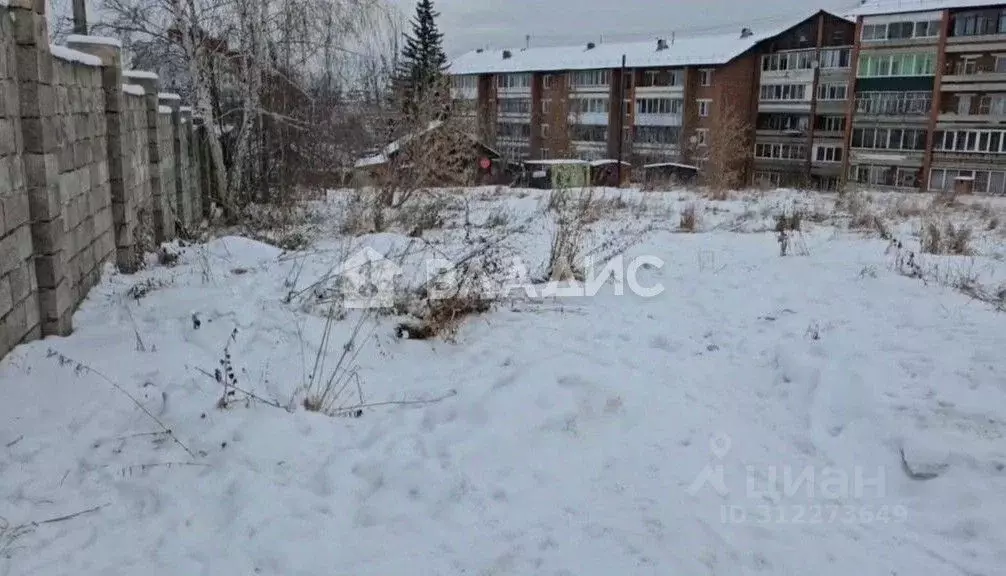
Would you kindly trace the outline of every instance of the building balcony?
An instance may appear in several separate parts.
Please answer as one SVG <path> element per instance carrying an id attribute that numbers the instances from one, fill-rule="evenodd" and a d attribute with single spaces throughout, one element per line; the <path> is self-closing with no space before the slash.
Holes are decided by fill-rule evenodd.
<path id="1" fill-rule="evenodd" d="M 678 114 L 637 114 L 634 118 L 634 125 L 639 126 L 682 126 L 682 116 Z"/>
<path id="2" fill-rule="evenodd" d="M 599 125 L 604 126 L 608 125 L 609 119 L 608 113 L 600 113 L 595 112 L 591 113 L 582 113 L 571 115 L 571 121 L 576 124 L 591 125 Z"/>
<path id="3" fill-rule="evenodd" d="M 933 164 L 943 163 L 957 165 L 982 166 L 997 167 L 1001 169 L 1006 163 L 1006 154 L 977 152 L 971 151 L 935 151 L 933 154 Z"/>
<path id="4" fill-rule="evenodd" d="M 989 44 L 991 49 L 1002 49 L 1006 43 L 1006 33 L 1002 34 L 974 35 L 949 36 L 947 39 L 947 52 L 972 52 L 980 48 L 974 44 Z"/>
<path id="5" fill-rule="evenodd" d="M 684 85 L 668 85 L 666 86 L 636 86 L 635 91 L 636 97 L 653 96 L 682 95 L 684 92 Z"/>
<path id="6" fill-rule="evenodd" d="M 941 112 L 938 117 L 939 123 L 955 123 L 966 124 L 970 123 L 979 124 L 1006 124 L 1006 112 L 983 114 L 979 113 L 973 114 L 962 114 L 955 111 L 950 112 Z"/>
<path id="7" fill-rule="evenodd" d="M 868 164 L 902 166 L 921 166 L 924 159 L 924 152 L 920 151 L 910 151 L 875 149 L 850 149 L 849 154 L 850 162 L 854 164 Z"/>
<path id="8" fill-rule="evenodd" d="M 758 111 L 766 113 L 773 112 L 805 113 L 809 114 L 811 110 L 811 102 L 808 100 L 760 100 L 758 106 Z"/>

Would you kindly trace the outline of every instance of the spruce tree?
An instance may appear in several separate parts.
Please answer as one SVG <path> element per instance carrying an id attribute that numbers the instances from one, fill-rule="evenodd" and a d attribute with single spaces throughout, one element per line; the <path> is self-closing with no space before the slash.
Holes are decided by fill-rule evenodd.
<path id="1" fill-rule="evenodd" d="M 432 0 L 418 0 L 415 15 L 411 20 L 412 32 L 404 34 L 405 44 L 402 50 L 398 68 L 398 84 L 404 112 L 408 118 L 416 119 L 421 104 L 436 105 L 431 101 L 442 86 L 447 59 L 442 47 L 443 34 L 439 32 L 435 19 L 440 15 L 434 9 Z"/>

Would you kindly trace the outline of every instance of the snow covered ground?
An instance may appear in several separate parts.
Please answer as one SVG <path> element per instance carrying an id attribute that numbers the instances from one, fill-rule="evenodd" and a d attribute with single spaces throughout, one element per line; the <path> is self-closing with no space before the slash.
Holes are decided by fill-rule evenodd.
<path id="1" fill-rule="evenodd" d="M 417 239 L 389 232 L 352 239 L 335 235 L 331 216 L 321 220 L 309 249 L 291 254 L 246 238 L 226 237 L 179 249 L 179 262 L 127 276 L 109 272 L 74 317 L 75 334 L 20 346 L 0 363 L 0 530 L 0 574 L 577 575 L 998 575 L 1006 564 L 1006 315 L 952 287 L 953 279 L 967 273 L 991 288 L 1006 282 L 1002 232 L 976 228 L 975 256 L 918 257 L 944 272 L 924 281 L 898 273 L 890 241 L 845 228 L 826 197 L 783 192 L 720 202 L 697 201 L 690 193 L 624 193 L 592 224 L 589 239 L 600 252 L 630 244 L 624 257 L 655 256 L 665 264 L 639 270 L 639 284 L 665 288 L 658 296 L 618 295 L 609 283 L 592 297 L 513 300 L 467 320 L 453 341 L 398 339 L 392 314 L 357 324 L 362 312 L 350 309 L 330 328 L 333 359 L 359 324 L 355 379 L 344 402 L 367 404 L 358 418 L 279 408 L 235 394 L 228 409 L 217 408 L 222 389 L 212 376 L 228 352 L 240 389 L 285 406 L 305 383 L 325 331 L 329 275 L 346 255 L 368 245 L 380 251 L 416 247 Z M 457 211 L 407 259 L 414 266 L 432 250 L 455 258 L 487 238 L 506 236 L 505 249 L 540 275 L 554 229 L 543 192 L 478 190 L 471 210 Z M 784 258 L 772 228 L 777 213 L 803 206 L 803 229 Z M 919 225 L 907 211 L 891 225 L 907 250 Z M 677 233 L 680 213 L 697 206 L 700 234 Z M 124 392 L 172 430 L 169 438 Z M 330 215 L 344 196 L 332 194 Z"/>

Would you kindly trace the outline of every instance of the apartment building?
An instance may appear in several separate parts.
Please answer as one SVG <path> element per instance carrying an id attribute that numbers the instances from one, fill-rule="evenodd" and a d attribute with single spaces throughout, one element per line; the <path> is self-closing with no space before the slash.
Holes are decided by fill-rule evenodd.
<path id="1" fill-rule="evenodd" d="M 754 161 L 755 169 L 754 182 L 761 185 L 809 187 L 822 190 L 835 190 L 840 184 L 845 153 L 844 137 L 855 25 L 846 19 L 823 12 L 764 43 L 761 64 Z"/>
<path id="2" fill-rule="evenodd" d="M 751 182 L 756 165 L 761 177 L 781 184 L 785 174 L 798 173 L 806 183 L 816 173 L 833 185 L 841 173 L 843 124 L 844 94 L 835 87 L 847 79 L 850 64 L 853 23 L 822 11 L 772 29 L 756 31 L 747 28 L 731 34 L 658 39 L 644 42 L 504 50 L 475 50 L 451 62 L 456 96 L 476 100 L 481 135 L 507 158 L 516 161 L 574 155 L 583 159 L 622 158 L 636 165 L 665 162 L 702 163 L 711 133 L 729 117 L 737 117 L 746 128 L 736 135 L 751 146 L 744 163 L 743 181 Z M 562 118 L 568 118 L 566 146 L 555 133 Z M 818 95 L 821 86 L 827 86 L 821 99 Z M 817 63 L 826 57 L 826 69 Z"/>
<path id="3" fill-rule="evenodd" d="M 1006 194 L 1006 6 L 977 0 L 871 0 L 858 8 L 855 59 L 854 103 L 849 110 L 847 177 L 850 182 L 883 188 L 939 191 L 962 185 L 978 194 Z"/>

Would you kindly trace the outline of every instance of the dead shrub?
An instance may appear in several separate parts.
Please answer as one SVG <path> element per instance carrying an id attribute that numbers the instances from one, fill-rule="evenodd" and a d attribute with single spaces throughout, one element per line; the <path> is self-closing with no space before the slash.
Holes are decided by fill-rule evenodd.
<path id="1" fill-rule="evenodd" d="M 973 252 L 970 245 L 972 238 L 972 230 L 967 224 L 955 224 L 949 221 L 943 223 L 930 219 L 923 223 L 920 233 L 921 252 L 936 255 L 969 255 Z"/>
<path id="2" fill-rule="evenodd" d="M 488 228 L 497 228 L 506 227 L 509 223 L 511 219 L 511 214 L 503 208 L 499 208 L 490 213 L 485 222 L 484 226 Z"/>
<path id="3" fill-rule="evenodd" d="M 429 299 L 423 312 L 419 319 L 402 322 L 397 325 L 395 331 L 397 337 L 416 340 L 425 340 L 439 337 L 449 340 L 453 340 L 464 321 L 471 316 L 487 313 L 492 309 L 493 301 L 488 298 L 474 294 L 458 294 L 445 298 Z"/>
<path id="4" fill-rule="evenodd" d="M 690 203 L 681 211 L 678 230 L 682 232 L 694 233 L 698 229 L 699 223 L 699 217 L 697 203 Z"/>
<path id="5" fill-rule="evenodd" d="M 791 214 L 787 215 L 785 212 L 778 215 L 776 219 L 775 231 L 781 233 L 791 231 L 801 231 L 802 213 L 798 210 L 794 210 Z"/>
<path id="6" fill-rule="evenodd" d="M 425 197 L 414 201 L 401 207 L 398 212 L 397 217 L 400 226 L 407 234 L 413 237 L 421 237 L 425 231 L 443 228 L 446 222 L 446 214 L 453 206 L 455 200 L 446 194 L 430 194 Z"/>

